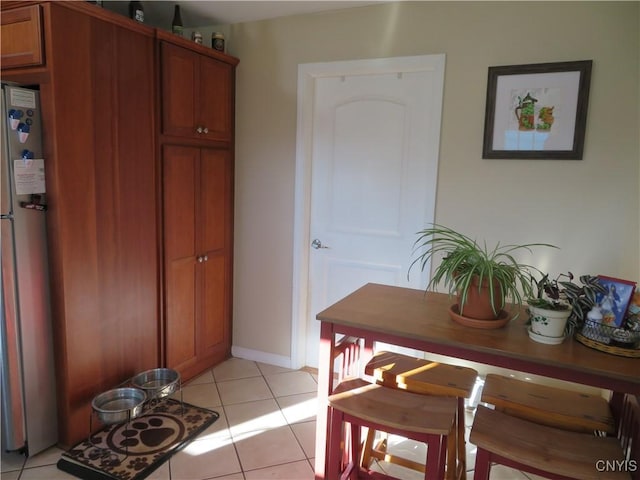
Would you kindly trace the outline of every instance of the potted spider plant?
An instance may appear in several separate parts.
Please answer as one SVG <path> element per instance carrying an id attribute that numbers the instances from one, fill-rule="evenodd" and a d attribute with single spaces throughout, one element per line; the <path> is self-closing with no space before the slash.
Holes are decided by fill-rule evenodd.
<path id="1" fill-rule="evenodd" d="M 504 310 L 509 298 L 514 306 L 520 307 L 525 299 L 533 296 L 532 282 L 534 267 L 518 262 L 514 255 L 521 250 L 531 251 L 531 247 L 544 246 L 556 248 L 552 244 L 536 243 L 517 245 L 496 245 L 492 248 L 448 227 L 436 224 L 417 233 L 419 237 L 414 244 L 414 252 L 417 256 L 410 265 L 409 271 L 417 264 L 423 270 L 434 255 L 443 255 L 442 261 L 433 271 L 433 275 L 425 290 L 429 290 L 442 282 L 451 295 L 457 294 L 458 303 L 451 307 L 452 318 L 459 322 L 459 317 L 482 321 L 509 317 Z M 468 322 L 472 326 L 482 326 L 477 322 Z M 483 326 L 480 328 L 493 328 L 490 326 Z"/>

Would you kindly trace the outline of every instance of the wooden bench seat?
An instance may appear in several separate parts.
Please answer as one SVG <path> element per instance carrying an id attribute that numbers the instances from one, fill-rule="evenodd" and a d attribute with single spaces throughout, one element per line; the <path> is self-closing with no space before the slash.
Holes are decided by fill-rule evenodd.
<path id="1" fill-rule="evenodd" d="M 360 440 L 360 432 L 362 427 L 384 431 L 422 442 L 427 444 L 424 479 L 441 480 L 445 472 L 446 450 L 446 442 L 448 437 L 455 434 L 455 421 L 457 409 L 457 400 L 451 397 L 427 396 L 373 384 L 352 388 L 363 381 L 353 379 L 346 388 L 338 386 L 335 393 L 329 396 L 331 427 L 327 446 L 328 458 L 328 479 L 357 478 L 361 469 L 359 460 L 362 448 Z M 346 424 L 350 424 L 349 435 L 352 444 L 349 449 L 342 447 L 347 440 L 343 429 Z M 393 478 L 376 472 L 375 478 Z M 343 453 L 348 450 L 348 461 L 343 462 Z M 363 474 L 369 469 L 364 468 Z"/>
<path id="2" fill-rule="evenodd" d="M 385 386 L 425 395 L 454 397 L 458 401 L 455 425 L 455 434 L 448 437 L 446 478 L 450 480 L 464 477 L 466 473 L 466 456 L 464 410 L 464 399 L 471 397 L 477 376 L 477 372 L 470 368 L 422 359 L 398 353 L 382 351 L 377 353 L 365 366 L 365 374 L 373 376 L 378 383 Z M 388 453 L 386 438 L 374 445 L 375 430 L 371 429 L 368 433 L 365 443 L 362 464 L 367 467 L 374 458 L 392 463 L 424 473 L 424 465 L 413 460 Z"/>
<path id="3" fill-rule="evenodd" d="M 487 374 L 482 391 L 481 401 L 495 406 L 496 410 L 524 419 L 541 424 L 578 432 L 591 433 L 599 431 L 611 434 L 615 433 L 615 423 L 609 404 L 603 397 L 534 383 L 494 374 Z"/>
<path id="4" fill-rule="evenodd" d="M 379 352 L 365 365 L 365 374 L 371 375 L 379 382 L 389 386 L 408 390 L 417 393 L 432 395 L 440 395 L 467 398 L 471 395 L 477 376 L 477 372 L 470 368 L 422 359 L 394 352 Z"/>
<path id="5" fill-rule="evenodd" d="M 637 460 L 625 460 L 629 454 L 631 459 L 638 458 L 638 423 L 640 419 L 637 412 L 638 408 L 637 400 L 634 406 L 636 413 L 625 427 L 635 428 L 635 433 L 627 431 L 626 436 L 634 435 L 635 452 L 626 452 L 622 446 L 630 444 L 615 437 L 605 437 L 559 429 L 521 419 L 479 404 L 477 408 L 470 435 L 470 442 L 477 447 L 474 480 L 488 480 L 491 467 L 494 462 L 548 478 L 588 480 L 593 479 L 631 479 Z"/>

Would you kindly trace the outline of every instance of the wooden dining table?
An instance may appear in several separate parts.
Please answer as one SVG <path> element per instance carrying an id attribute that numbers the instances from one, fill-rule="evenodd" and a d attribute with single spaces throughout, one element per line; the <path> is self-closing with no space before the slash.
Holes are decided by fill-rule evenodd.
<path id="1" fill-rule="evenodd" d="M 507 312 L 513 318 L 501 328 L 476 328 L 453 322 L 449 309 L 456 301 L 451 295 L 407 288 L 369 283 L 317 314 L 316 318 L 321 322 L 318 374 L 318 405 L 315 459 L 315 479 L 326 480 L 326 440 L 329 435 L 327 399 L 333 389 L 335 346 L 336 340 L 344 335 L 362 339 L 363 345 L 359 362 L 362 368 L 373 354 L 375 342 L 382 342 L 421 351 L 543 376 L 604 389 L 612 392 L 612 408 L 616 415 L 617 405 L 625 393 L 640 395 L 640 359 L 614 355 L 588 347 L 571 338 L 567 338 L 561 344 L 553 345 L 536 342 L 529 338 L 527 322 L 528 316 L 524 308 L 515 307 Z"/>

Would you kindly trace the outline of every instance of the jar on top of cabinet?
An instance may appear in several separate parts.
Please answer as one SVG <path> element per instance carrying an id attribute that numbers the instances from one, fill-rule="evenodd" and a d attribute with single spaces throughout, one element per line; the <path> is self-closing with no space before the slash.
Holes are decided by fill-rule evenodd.
<path id="1" fill-rule="evenodd" d="M 225 50 L 225 40 L 224 35 L 220 32 L 213 32 L 211 38 L 211 47 L 214 49 L 218 51 L 224 52 Z"/>

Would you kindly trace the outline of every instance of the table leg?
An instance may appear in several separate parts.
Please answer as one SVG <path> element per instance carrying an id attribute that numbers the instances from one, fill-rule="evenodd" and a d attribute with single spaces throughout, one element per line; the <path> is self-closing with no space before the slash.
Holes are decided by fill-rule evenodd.
<path id="1" fill-rule="evenodd" d="M 333 386 L 333 352 L 335 339 L 334 338 L 333 325 L 322 321 L 321 325 L 319 355 L 318 374 L 318 394 L 317 398 L 318 406 L 316 421 L 315 469 L 315 480 L 325 480 L 326 464 L 326 442 L 330 437 L 330 433 L 328 397 L 332 390 Z"/>

